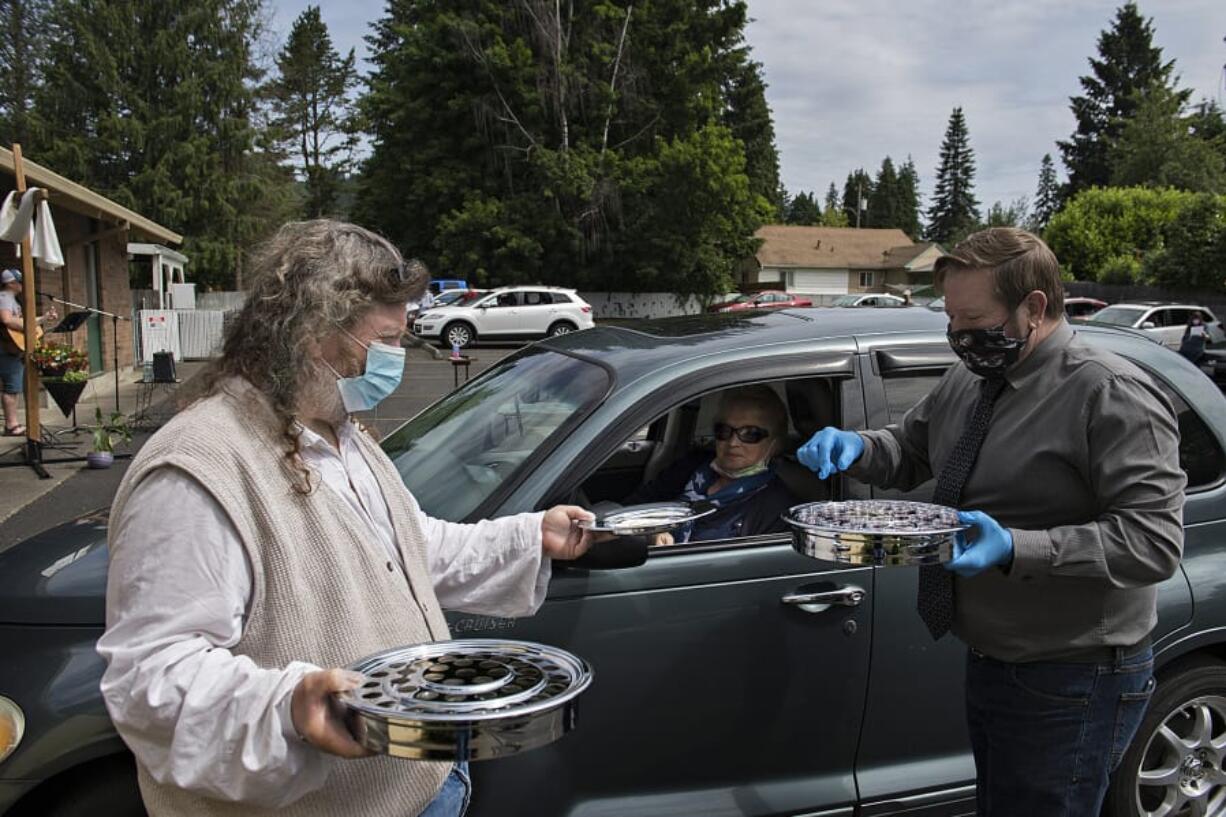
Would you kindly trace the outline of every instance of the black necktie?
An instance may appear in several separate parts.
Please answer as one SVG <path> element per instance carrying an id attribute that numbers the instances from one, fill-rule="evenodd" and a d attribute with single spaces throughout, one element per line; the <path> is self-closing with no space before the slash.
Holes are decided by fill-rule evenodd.
<path id="1" fill-rule="evenodd" d="M 962 490 L 974 466 L 991 421 L 994 404 L 1006 382 L 1002 377 L 982 381 L 979 396 L 967 425 L 940 473 L 933 496 L 933 503 L 957 508 L 961 498 Z M 954 601 L 953 575 L 941 565 L 922 565 L 920 569 L 917 602 L 917 610 L 934 639 L 939 639 L 949 631 L 953 623 Z"/>

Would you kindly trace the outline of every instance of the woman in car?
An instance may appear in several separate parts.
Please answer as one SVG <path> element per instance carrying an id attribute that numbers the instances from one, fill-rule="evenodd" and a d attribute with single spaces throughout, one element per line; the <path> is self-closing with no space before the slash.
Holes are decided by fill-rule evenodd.
<path id="1" fill-rule="evenodd" d="M 678 461 L 625 499 L 626 504 L 675 500 L 712 502 L 718 510 L 671 534 L 658 534 L 652 543 L 659 545 L 750 536 L 784 530 L 781 513 L 798 502 L 771 468 L 771 458 L 781 450 L 786 438 L 788 424 L 786 408 L 773 390 L 764 384 L 727 390 L 722 396 L 714 425 L 715 453 L 697 452 Z"/>

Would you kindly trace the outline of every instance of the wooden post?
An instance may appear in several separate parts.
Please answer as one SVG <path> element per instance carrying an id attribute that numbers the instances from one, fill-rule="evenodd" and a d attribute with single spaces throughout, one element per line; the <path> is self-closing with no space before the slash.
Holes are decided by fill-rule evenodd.
<path id="1" fill-rule="evenodd" d="M 41 435 L 39 409 L 39 379 L 37 369 L 28 361 L 29 353 L 37 343 L 37 296 L 35 272 L 30 238 L 28 233 L 21 240 L 22 283 L 23 287 L 22 305 L 26 352 L 25 379 L 25 402 L 26 416 L 25 423 L 28 449 L 36 449 Z M 15 142 L 12 147 L 16 185 L 16 191 L 20 194 L 27 190 L 21 146 Z"/>

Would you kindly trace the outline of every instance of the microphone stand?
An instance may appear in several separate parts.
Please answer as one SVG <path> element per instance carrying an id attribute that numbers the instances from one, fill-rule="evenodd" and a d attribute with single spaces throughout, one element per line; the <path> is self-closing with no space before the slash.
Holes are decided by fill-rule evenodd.
<path id="1" fill-rule="evenodd" d="M 90 312 L 99 316 L 111 318 L 113 330 L 113 363 L 115 411 L 120 412 L 119 387 L 118 324 L 119 320 L 128 321 L 132 319 L 85 305 L 76 303 L 45 293 L 39 292 L 38 294 L 50 300 L 73 308 Z"/>

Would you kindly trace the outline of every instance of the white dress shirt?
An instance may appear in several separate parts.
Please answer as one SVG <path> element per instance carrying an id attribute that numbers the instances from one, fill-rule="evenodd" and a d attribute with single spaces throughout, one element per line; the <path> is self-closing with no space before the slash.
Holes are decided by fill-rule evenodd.
<path id="1" fill-rule="evenodd" d="M 121 518 L 111 519 L 111 535 L 126 544 L 110 556 L 106 630 L 97 649 L 107 663 L 101 686 L 110 714 L 125 741 L 155 780 L 215 798 L 271 807 L 285 806 L 325 784 L 331 764 L 341 761 L 297 739 L 290 715 L 291 692 L 304 674 L 320 668 L 299 661 L 282 668 L 259 668 L 250 658 L 229 652 L 241 637 L 252 594 L 252 568 L 234 524 L 210 493 L 191 474 L 170 467 L 152 473 L 134 489 Z M 427 544 L 428 569 L 443 608 L 507 617 L 532 614 L 543 603 L 550 576 L 550 561 L 541 556 L 541 513 L 525 514 L 466 526 L 427 517 L 413 501 Z M 313 432 L 304 429 L 302 456 L 322 477 L 318 490 L 335 490 L 370 526 L 371 532 L 403 570 L 389 511 L 373 472 L 363 458 L 353 435 L 362 432 L 345 423 L 339 431 L 339 450 Z"/>

